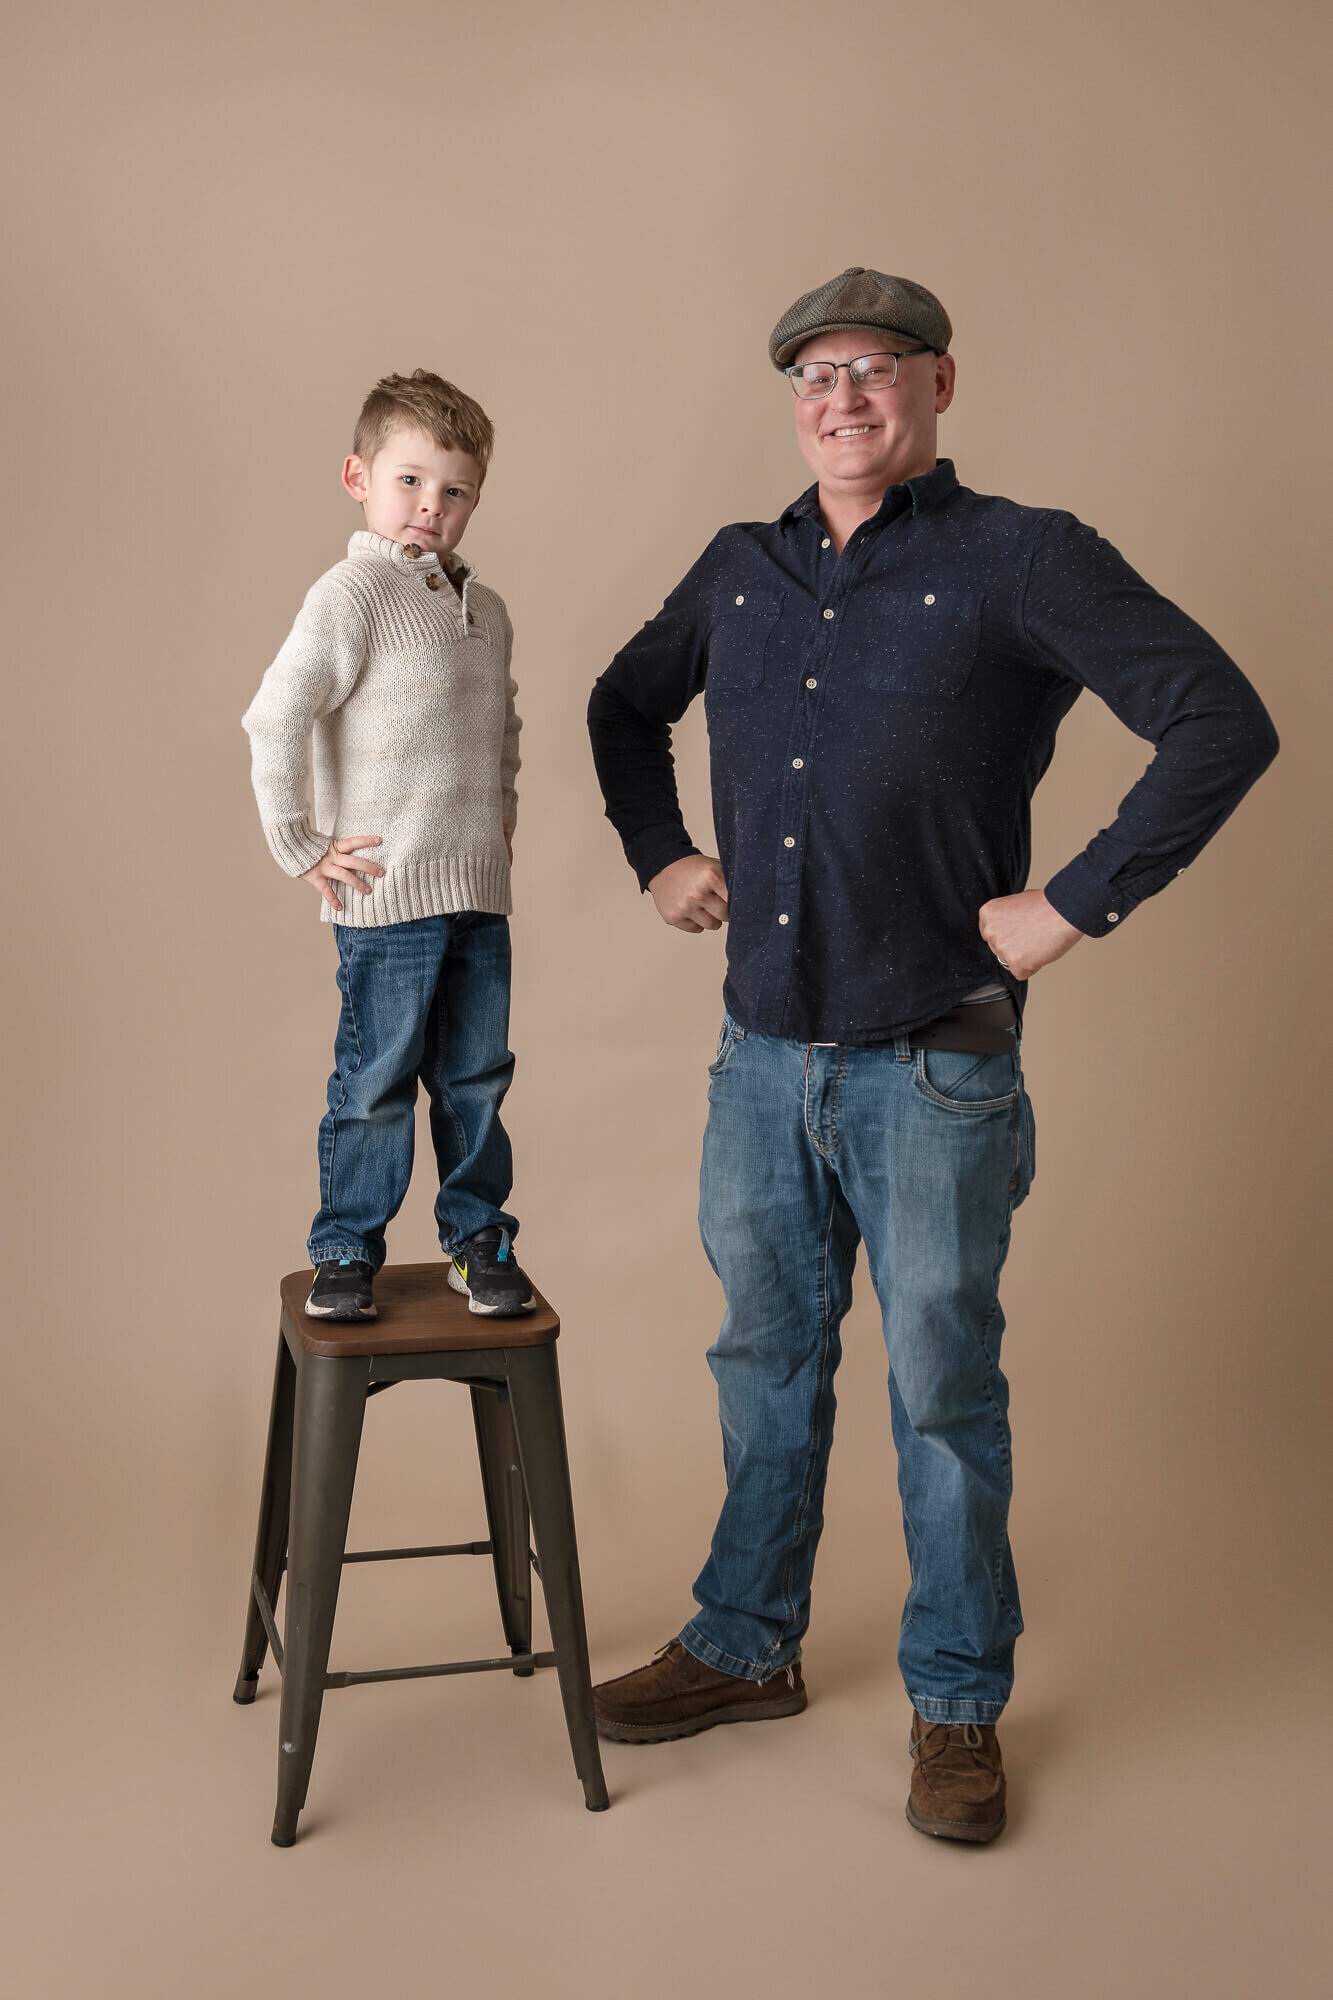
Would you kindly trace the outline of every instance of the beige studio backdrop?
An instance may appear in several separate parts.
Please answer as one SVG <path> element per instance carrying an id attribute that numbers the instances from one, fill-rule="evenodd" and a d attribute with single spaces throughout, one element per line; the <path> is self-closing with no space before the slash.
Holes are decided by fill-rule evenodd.
<path id="1" fill-rule="evenodd" d="M 1321 1140 L 1327 581 L 1326 23 L 1304 4 L 808 4 L 54 4 L 14 21 L 6 127 L 7 1009 L 6 1485 L 9 1991 L 26 1996 L 420 1993 L 936 1993 L 981 1983 L 995 1996 L 1312 1995 L 1327 1853 L 1326 1289 Z M 799 1723 L 606 1756 L 613 1811 L 583 1812 L 550 1675 L 410 1683 L 329 1697 L 301 1844 L 270 1848 L 277 1677 L 250 1711 L 232 1707 L 281 1274 L 301 1264 L 335 1012 L 332 944 L 311 891 L 280 876 L 260 839 L 239 717 L 305 593 L 360 520 L 336 480 L 359 399 L 382 371 L 428 365 L 465 385 L 495 417 L 498 452 L 465 549 L 512 608 L 523 719 L 511 1111 L 524 1260 L 556 1305 L 594 1669 L 634 1666 L 682 1622 L 722 1485 L 707 1348 L 721 1304 L 695 1235 L 696 1175 L 724 947 L 661 926 L 602 818 L 582 721 L 590 682 L 726 520 L 773 516 L 807 481 L 764 339 L 790 298 L 853 261 L 915 276 L 941 294 L 957 325 L 958 395 L 942 435 L 965 483 L 1077 512 L 1217 635 L 1258 685 L 1284 738 L 1281 758 L 1183 881 L 1034 982 L 1025 1044 L 1040 1163 L 1005 1277 L 1017 1471 L 1013 1531 L 1028 1624 L 1005 1732 L 1014 1824 L 984 1855 L 922 1842 L 903 1823 L 908 1713 L 893 1658 L 905 1574 L 877 1315 L 861 1265 L 806 1662 L 813 1703 Z M 360 1546 L 482 1533 L 466 1399 L 423 1385 L 371 1410 L 352 1530 Z M 474 1654 L 496 1637 L 483 1564 L 349 1574 L 333 1664 Z M 1037 885 L 1105 823 L 1149 753 L 1088 696 L 1069 719 L 1036 808 Z M 711 846 L 702 716 L 678 733 L 689 826 Z M 397 1261 L 434 1255 L 428 1156 L 390 1242 Z"/>

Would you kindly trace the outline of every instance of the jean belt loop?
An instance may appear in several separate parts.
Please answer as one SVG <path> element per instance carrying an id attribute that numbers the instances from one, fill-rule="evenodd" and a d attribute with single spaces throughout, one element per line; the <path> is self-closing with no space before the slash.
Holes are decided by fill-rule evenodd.
<path id="1" fill-rule="evenodd" d="M 903 1033 L 895 1037 L 894 1044 L 896 1061 L 900 1063 L 910 1062 L 912 1058 L 909 1037 Z"/>

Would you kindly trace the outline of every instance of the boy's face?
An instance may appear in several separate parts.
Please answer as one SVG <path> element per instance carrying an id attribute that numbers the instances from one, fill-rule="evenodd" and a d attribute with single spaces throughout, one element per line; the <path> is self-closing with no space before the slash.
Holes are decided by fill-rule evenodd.
<path id="1" fill-rule="evenodd" d="M 346 459 L 341 477 L 345 488 L 363 506 L 367 530 L 399 543 L 414 544 L 442 558 L 455 549 L 479 500 L 481 477 L 477 462 L 468 452 L 442 447 L 428 432 L 402 426 L 393 431 L 368 465 L 356 454 Z"/>

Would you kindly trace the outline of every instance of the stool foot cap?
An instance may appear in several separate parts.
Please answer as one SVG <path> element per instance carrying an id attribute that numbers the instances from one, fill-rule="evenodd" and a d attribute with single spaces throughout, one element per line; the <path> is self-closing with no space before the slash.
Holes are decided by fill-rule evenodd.
<path id="1" fill-rule="evenodd" d="M 535 1673 L 535 1668 L 529 1664 L 524 1666 L 515 1666 L 512 1671 L 515 1677 L 523 1678 L 532 1677 Z M 531 1653 L 531 1645 L 527 1646 L 511 1646 L 511 1653 L 518 1657 L 523 1657 Z"/>
<path id="2" fill-rule="evenodd" d="M 248 1679 L 242 1675 L 238 1677 L 232 1698 L 235 1703 L 242 1705 L 252 1704 L 256 1699 L 258 1684 L 258 1678 Z"/>
<path id="3" fill-rule="evenodd" d="M 299 1812 L 279 1813 L 275 1818 L 271 1835 L 272 1844 L 284 1848 L 294 1846 L 296 1839 L 296 1831 L 299 1814 Z"/>
<path id="4" fill-rule="evenodd" d="M 585 1809 L 591 1812 L 600 1812 L 608 1810 L 610 1802 L 608 1798 L 598 1802 L 594 1802 L 590 1800 L 585 1801 Z"/>

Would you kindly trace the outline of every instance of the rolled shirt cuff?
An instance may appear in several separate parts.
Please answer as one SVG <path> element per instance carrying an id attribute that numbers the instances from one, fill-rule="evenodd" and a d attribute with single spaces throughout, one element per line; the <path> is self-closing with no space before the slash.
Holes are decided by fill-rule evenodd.
<path id="1" fill-rule="evenodd" d="M 1052 908 L 1088 937 L 1100 938 L 1111 934 L 1137 905 L 1133 898 L 1109 886 L 1098 876 L 1085 855 L 1079 855 L 1051 879 L 1044 892 Z"/>

